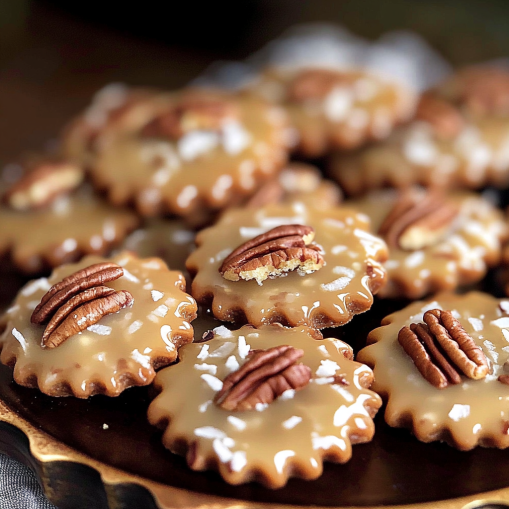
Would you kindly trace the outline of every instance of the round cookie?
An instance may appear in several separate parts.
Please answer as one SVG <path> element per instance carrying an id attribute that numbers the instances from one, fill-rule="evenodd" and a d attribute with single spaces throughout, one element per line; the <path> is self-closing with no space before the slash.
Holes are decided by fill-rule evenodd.
<path id="1" fill-rule="evenodd" d="M 357 359 L 373 367 L 375 379 L 373 389 L 388 400 L 384 418 L 390 426 L 410 428 L 418 439 L 425 442 L 443 440 L 462 450 L 468 450 L 478 445 L 492 447 L 505 448 L 509 446 L 509 361 L 508 345 L 509 329 L 509 302 L 483 293 L 474 292 L 461 296 L 442 294 L 427 302 L 416 302 L 384 319 L 381 326 L 368 335 L 368 346 L 359 352 Z M 429 333 L 432 342 L 423 341 L 423 329 Z M 421 324 L 417 328 L 411 324 Z"/>
<path id="2" fill-rule="evenodd" d="M 509 182 L 509 84 L 509 72 L 479 66 L 459 72 L 435 90 L 428 92 L 422 96 L 414 120 L 409 124 L 396 130 L 387 140 L 354 153 L 346 155 L 338 153 L 332 157 L 330 174 L 348 194 L 358 194 L 374 188 L 386 186 L 403 188 L 413 184 L 421 184 L 427 186 L 443 186 L 477 188 L 487 185 L 505 187 Z"/>
<path id="3" fill-rule="evenodd" d="M 95 256 L 88 256 L 78 263 L 57 268 L 50 277 L 32 281 L 23 287 L 11 306 L 0 319 L 0 361 L 14 368 L 14 380 L 21 385 L 38 388 L 43 392 L 52 396 L 75 396 L 83 399 L 95 394 L 116 396 L 129 386 L 149 385 L 154 378 L 156 369 L 175 361 L 179 346 L 193 340 L 193 329 L 190 323 L 196 316 L 196 304 L 193 298 L 185 293 L 185 280 L 180 272 L 168 270 L 163 261 L 157 258 L 140 259 L 128 253 L 122 253 L 109 260 Z"/>
<path id="4" fill-rule="evenodd" d="M 382 240 L 368 233 L 369 223 L 366 217 L 350 209 L 342 208 L 316 209 L 299 202 L 291 204 L 271 205 L 258 209 L 237 209 L 225 212 L 215 225 L 198 233 L 196 239 L 197 247 L 185 264 L 193 277 L 192 293 L 199 303 L 208 308 L 220 320 L 251 324 L 256 326 L 276 322 L 291 326 L 304 325 L 320 328 L 342 325 L 351 320 L 354 315 L 369 310 L 373 302 L 373 294 L 377 293 L 385 281 L 385 272 L 381 264 L 387 259 L 387 248 Z M 245 251 L 255 241 L 258 247 Z M 234 256 L 242 248 L 244 253 Z"/>
<path id="5" fill-rule="evenodd" d="M 498 264 L 501 254 L 501 243 L 508 233 L 502 212 L 481 196 L 470 192 L 458 192 L 446 194 L 438 191 L 427 191 L 421 188 L 416 188 L 403 192 L 388 190 L 373 191 L 362 198 L 346 201 L 345 205 L 354 208 L 368 217 L 372 225 L 372 231 L 383 237 L 389 247 L 389 260 L 384 264 L 390 282 L 378 292 L 381 297 L 403 297 L 415 299 L 437 291 L 450 290 L 480 281 L 485 275 L 488 268 Z"/>
<path id="6" fill-rule="evenodd" d="M 128 130 L 106 129 L 96 144 L 96 153 L 91 170 L 91 178 L 101 189 L 105 189 L 111 202 L 116 205 L 133 202 L 140 213 L 145 216 L 169 213 L 187 217 L 224 208 L 253 193 L 258 185 L 279 171 L 287 158 L 287 139 L 286 118 L 282 110 L 255 96 L 208 90 L 188 89 L 178 92 L 155 95 L 150 101 L 151 115 L 140 116 L 137 125 L 131 124 Z"/>
<path id="7" fill-rule="evenodd" d="M 267 69 L 249 88 L 255 93 L 285 108 L 295 133 L 295 150 L 307 157 L 320 157 L 334 149 L 352 149 L 362 145 L 369 141 L 387 137 L 395 125 L 407 119 L 413 114 L 415 106 L 415 95 L 409 89 L 395 81 L 362 69 L 348 69 L 342 70 L 327 68 L 276 67 Z"/>
<path id="8" fill-rule="evenodd" d="M 104 255 L 121 242 L 127 234 L 139 224 L 137 216 L 129 210 L 114 208 L 94 193 L 88 184 L 80 184 L 84 175 L 81 166 L 66 161 L 48 160 L 44 159 L 28 166 L 28 170 L 23 173 L 22 167 L 17 167 L 22 175 L 15 183 L 4 183 L 4 191 L 0 208 L 0 255 L 8 254 L 17 268 L 26 273 L 35 274 L 49 267 L 55 267 L 66 262 L 74 261 L 87 254 Z"/>
<path id="9" fill-rule="evenodd" d="M 367 366 L 354 362 L 352 348 L 337 339 L 323 339 L 318 331 L 305 327 L 288 329 L 276 324 L 255 329 L 246 325 L 234 333 L 223 327 L 216 328 L 209 336 L 210 340 L 200 344 L 185 345 L 179 352 L 179 363 L 158 373 L 154 385 L 161 391 L 148 408 L 149 423 L 164 428 L 162 443 L 174 453 L 185 455 L 189 466 L 195 470 L 216 469 L 227 482 L 235 484 L 256 480 L 272 488 L 282 487 L 290 476 L 313 479 L 322 474 L 324 460 L 344 463 L 351 458 L 353 444 L 370 441 L 374 432 L 373 418 L 382 401 L 369 387 L 373 379 L 371 371 Z"/>

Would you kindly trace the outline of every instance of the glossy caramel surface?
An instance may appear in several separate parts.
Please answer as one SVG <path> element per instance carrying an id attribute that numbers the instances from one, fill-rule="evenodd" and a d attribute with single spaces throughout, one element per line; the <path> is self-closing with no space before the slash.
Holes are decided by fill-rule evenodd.
<path id="1" fill-rule="evenodd" d="M 509 302 L 480 292 L 473 292 L 462 296 L 442 294 L 424 302 L 414 302 L 404 309 L 385 318 L 381 326 L 370 333 L 367 341 L 375 343 L 359 352 L 358 359 L 374 367 L 375 379 L 374 390 L 387 396 L 388 400 L 385 416 L 386 421 L 392 426 L 409 426 L 421 441 L 447 440 L 460 449 L 468 450 L 479 444 L 503 448 L 509 447 L 509 386 L 497 380 L 499 376 L 508 373 L 508 367 L 503 365 L 509 360 L 509 317 L 502 309 L 509 307 Z M 488 360 L 489 374 L 482 380 L 473 380 L 463 376 L 461 384 L 451 385 L 439 390 L 424 379 L 397 340 L 398 332 L 403 326 L 422 322 L 422 314 L 429 309 L 450 310 L 473 340 L 482 350 Z"/>
<path id="2" fill-rule="evenodd" d="M 56 348 L 46 349 L 41 346 L 41 336 L 46 326 L 31 324 L 30 319 L 33 310 L 50 287 L 75 271 L 105 260 L 91 255 L 76 264 L 62 266 L 54 271 L 51 277 L 34 280 L 23 287 L 12 304 L 0 319 L 1 363 L 14 365 L 14 379 L 21 384 L 39 387 L 41 391 L 54 395 L 71 393 L 79 397 L 86 397 L 95 392 L 103 392 L 112 396 L 117 395 L 129 385 L 149 385 L 155 376 L 154 365 L 168 364 L 176 359 L 178 345 L 192 341 L 193 331 L 190 321 L 195 317 L 196 305 L 194 299 L 184 292 L 186 286 L 181 272 L 167 270 L 164 262 L 157 258 L 139 259 L 128 253 L 122 253 L 111 259 L 123 268 L 125 275 L 104 285 L 114 289 L 129 291 L 134 299 L 132 306 L 101 318 L 99 322 L 72 336 Z"/>
<path id="3" fill-rule="evenodd" d="M 37 273 L 48 266 L 52 267 L 77 259 L 84 254 L 105 254 L 139 224 L 139 220 L 134 213 L 126 209 L 115 208 L 93 193 L 89 186 L 82 186 L 77 192 L 71 195 L 59 197 L 51 204 L 43 209 L 21 212 L 15 211 L 4 205 L 0 205 L 0 254 L 9 253 L 17 267 L 27 273 Z"/>
<path id="4" fill-rule="evenodd" d="M 213 464 L 228 483 L 237 484 L 255 479 L 273 488 L 283 486 L 290 475 L 312 480 L 321 474 L 323 457 L 343 464 L 352 456 L 352 443 L 370 441 L 374 432 L 372 418 L 381 404 L 378 395 L 368 389 L 373 376 L 368 367 L 348 359 L 352 354 L 351 348 L 341 341 L 332 339 L 315 339 L 317 333 L 305 327 L 287 329 L 275 324 L 257 329 L 247 326 L 233 332 L 224 327 L 216 328 L 214 339 L 203 343 L 184 346 L 179 352 L 179 363 L 159 371 L 154 384 L 161 391 L 147 410 L 150 423 L 167 425 L 162 439 L 165 446 L 174 451 L 183 451 L 182 440 L 194 451 L 187 456 L 192 468 L 202 470 Z M 258 403 L 254 409 L 243 411 L 227 411 L 214 403 L 214 397 L 228 374 L 234 372 L 248 362 L 250 350 L 266 350 L 279 345 L 288 345 L 303 351 L 303 356 L 297 361 L 311 368 L 311 381 L 299 391 L 290 389 L 268 404 Z M 345 383 L 333 383 L 335 376 L 341 377 Z M 192 390 L 182 390 L 183 386 Z"/>
<path id="5" fill-rule="evenodd" d="M 272 205 L 254 211 L 249 209 L 238 209 L 226 212 L 214 226 L 201 231 L 197 236 L 197 248 L 191 255 L 186 264 L 192 274 L 196 273 L 192 285 L 192 293 L 199 303 L 210 305 L 215 316 L 220 319 L 230 321 L 243 321 L 257 326 L 277 321 L 291 326 L 306 325 L 320 328 L 346 324 L 355 314 L 368 310 L 373 302 L 373 295 L 385 281 L 385 273 L 381 266 L 387 255 L 385 243 L 379 238 L 369 233 L 369 223 L 367 218 L 350 209 L 338 207 L 326 210 L 313 208 L 300 202 L 284 205 Z M 266 280 L 260 285 L 255 281 L 229 281 L 223 278 L 218 270 L 226 256 L 246 241 L 275 227 L 287 224 L 299 224 L 313 227 L 315 231 L 314 243 L 323 248 L 324 266 L 312 274 L 301 275 L 294 271 L 285 276 Z"/>
<path id="6" fill-rule="evenodd" d="M 331 164 L 331 174 L 349 194 L 357 194 L 367 190 L 388 185 L 399 188 L 403 188 L 416 183 L 424 185 L 443 185 L 472 188 L 477 188 L 487 185 L 506 186 L 509 181 L 509 120 L 503 116 L 485 116 L 469 121 L 454 138 L 442 138 L 437 136 L 429 123 L 416 121 L 395 131 L 388 139 L 351 155 L 335 154 Z"/>
<path id="7" fill-rule="evenodd" d="M 450 192 L 445 197 L 446 202 L 456 207 L 459 212 L 451 225 L 436 242 L 421 249 L 411 250 L 404 250 L 397 246 L 390 246 L 389 259 L 384 265 L 388 273 L 389 282 L 380 292 L 380 296 L 396 298 L 401 297 L 416 299 L 437 291 L 452 290 L 465 285 L 475 283 L 485 276 L 488 267 L 495 265 L 501 258 L 501 242 L 507 235 L 507 225 L 502 212 L 485 198 L 471 192 Z M 359 199 L 346 201 L 345 205 L 352 207 L 368 216 L 372 225 L 372 231 L 376 233 L 392 209 L 400 195 L 394 190 L 374 191 Z"/>
<path id="8" fill-rule="evenodd" d="M 125 471 L 172 486 L 207 494 L 259 503 L 292 504 L 299 506 L 375 506 L 389 504 L 405 504 L 439 500 L 501 488 L 509 485 L 509 458 L 504 450 L 480 448 L 465 452 L 437 442 L 426 444 L 418 441 L 406 430 L 390 428 L 384 423 L 382 411 L 375 417 L 376 433 L 371 443 L 355 445 L 354 456 L 345 464 L 325 463 L 323 475 L 314 481 L 290 479 L 284 488 L 273 490 L 254 483 L 237 486 L 228 485 L 214 472 L 194 472 L 186 466 L 185 459 L 169 452 L 161 443 L 161 432 L 147 422 L 146 411 L 153 396 L 147 387 L 131 388 L 114 399 L 98 395 L 86 400 L 72 398 L 54 398 L 41 394 L 38 390 L 25 388 L 12 381 L 12 369 L 0 364 L 0 397 L 17 413 L 62 442 L 94 458 Z M 379 324 L 380 319 L 388 313 L 401 307 L 402 303 L 384 300 L 376 303 L 370 314 L 357 317 L 349 324 L 332 332 L 355 345 L 362 344 L 368 331 Z M 7 438 L 1 445 L 2 450 L 12 450 L 11 436 L 0 430 L 0 441 Z"/>
<path id="9" fill-rule="evenodd" d="M 379 139 L 387 137 L 395 125 L 413 114 L 416 99 L 414 92 L 393 80 L 362 70 L 352 68 L 344 70 L 326 69 L 326 72 L 337 73 L 339 80 L 325 95 L 298 100 L 293 100 L 289 95 L 289 90 L 293 81 L 305 72 L 320 72 L 320 68 L 283 66 L 268 69 L 251 85 L 251 89 L 256 93 L 277 104 L 283 105 L 288 114 L 295 133 L 295 142 L 299 151 L 308 156 L 314 157 L 322 155 L 330 148 L 352 149 L 372 139 Z"/>
<path id="10" fill-rule="evenodd" d="M 287 152 L 286 118 L 282 110 L 258 98 L 246 95 L 238 96 L 217 92 L 205 91 L 199 93 L 210 99 L 230 103 L 239 110 L 239 118 L 226 121 L 219 131 L 194 128 L 177 140 L 166 137 L 149 137 L 141 135 L 141 130 L 147 121 L 156 117 L 179 102 L 180 94 L 161 94 L 153 98 L 149 106 L 150 115 L 145 115 L 138 125 L 133 124 L 128 130 L 111 128 L 104 131 L 98 139 L 96 153 L 91 171 L 92 179 L 102 188 L 107 188 L 110 199 L 117 204 L 134 201 L 139 211 L 145 215 L 153 215 L 158 212 L 169 212 L 181 215 L 188 215 L 197 209 L 222 208 L 239 197 L 250 194 L 258 184 L 277 172 L 286 161 Z"/>

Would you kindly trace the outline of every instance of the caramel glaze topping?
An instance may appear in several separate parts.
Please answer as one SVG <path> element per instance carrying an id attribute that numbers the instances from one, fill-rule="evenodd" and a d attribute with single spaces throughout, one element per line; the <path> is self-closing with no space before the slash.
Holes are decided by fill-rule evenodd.
<path id="1" fill-rule="evenodd" d="M 373 389 L 388 399 L 385 418 L 389 425 L 397 427 L 410 427 L 418 439 L 423 441 L 446 440 L 459 449 L 467 450 L 477 445 L 505 448 L 509 446 L 509 391 L 502 378 L 508 374 L 509 358 L 508 344 L 509 330 L 509 316 L 502 309 L 508 309 L 509 303 L 483 293 L 474 292 L 461 296 L 442 294 L 427 302 L 416 302 L 384 319 L 381 327 L 371 332 L 368 337 L 368 346 L 359 352 L 357 359 L 374 367 L 375 381 Z M 424 316 L 430 312 L 436 317 L 437 312 L 458 321 L 464 332 L 455 333 L 470 338 L 475 345 L 464 344 L 464 351 L 470 350 L 472 358 L 480 359 L 480 364 L 469 368 L 464 360 L 458 360 L 473 378 L 461 371 L 458 383 L 448 384 L 445 388 L 435 387 L 419 371 L 417 365 L 398 342 L 398 335 L 401 329 L 423 321 Z M 457 349 L 452 342 L 452 354 L 441 348 L 450 360 Z M 446 327 L 451 328 L 451 323 L 442 320 Z M 483 357 L 487 364 L 483 368 Z M 463 343 L 462 338 L 457 344 Z"/>
<path id="2" fill-rule="evenodd" d="M 216 468 L 227 482 L 234 484 L 256 480 L 272 488 L 284 486 L 289 476 L 299 476 L 310 480 L 322 474 L 323 459 L 343 463 L 351 458 L 352 444 L 369 441 L 374 433 L 372 418 L 381 404 L 380 397 L 368 389 L 373 379 L 371 371 L 367 366 L 352 361 L 353 353 L 350 347 L 341 341 L 333 339 L 322 339 L 318 331 L 305 327 L 287 329 L 275 324 L 257 329 L 247 326 L 232 332 L 222 326 L 214 330 L 208 341 L 184 346 L 179 352 L 180 362 L 159 372 L 154 383 L 161 392 L 149 406 L 148 417 L 151 424 L 164 426 L 163 444 L 172 451 L 185 456 L 190 467 L 196 470 Z M 224 404 L 232 386 L 238 387 L 228 404 Z M 245 383 L 255 390 L 246 396 Z M 248 399 L 248 409 L 242 405 Z"/>
<path id="3" fill-rule="evenodd" d="M 25 272 L 35 273 L 49 266 L 53 267 L 77 259 L 83 254 L 104 254 L 123 240 L 125 236 L 139 224 L 139 219 L 131 211 L 112 207 L 99 197 L 87 186 L 83 186 L 71 196 L 60 196 L 49 206 L 41 210 L 21 212 L 0 206 L 0 254 L 10 252 L 15 264 Z"/>
<path id="4" fill-rule="evenodd" d="M 460 285 L 469 284 L 479 280 L 484 276 L 488 267 L 497 263 L 501 254 L 501 241 L 507 234 L 507 228 L 501 212 L 489 202 L 478 195 L 467 192 L 447 193 L 441 212 L 446 213 L 438 219 L 446 218 L 445 223 L 434 219 L 427 227 L 426 220 L 414 223 L 415 229 L 419 234 L 417 238 L 421 245 L 413 245 L 419 249 L 402 249 L 400 245 L 393 245 L 390 251 L 390 257 L 385 266 L 389 274 L 389 283 L 381 290 L 380 295 L 384 297 L 392 297 L 403 296 L 414 299 L 436 291 L 453 289 Z M 376 191 L 369 194 L 364 198 L 347 202 L 348 205 L 365 214 L 371 219 L 374 231 L 379 231 L 381 226 L 394 208 L 399 195 L 393 191 Z M 422 245 L 425 239 L 433 240 L 430 245 Z M 406 233 L 411 233 L 412 228 L 406 228 Z"/>
<path id="5" fill-rule="evenodd" d="M 127 292 L 132 296 L 131 307 L 120 306 L 116 312 L 102 316 L 98 322 L 80 331 L 80 312 L 70 312 L 66 319 L 75 332 L 56 348 L 41 348 L 41 340 L 48 326 L 30 322 L 34 310 L 53 285 L 97 264 L 103 265 L 107 260 L 92 256 L 87 257 L 77 264 L 60 266 L 49 279 L 43 278 L 28 283 L 20 292 L 12 305 L 0 320 L 1 363 L 14 366 L 14 380 L 20 384 L 39 387 L 42 392 L 55 396 L 72 394 L 78 397 L 87 397 L 95 392 L 114 396 L 130 385 L 148 385 L 154 377 L 155 369 L 175 361 L 179 346 L 193 340 L 193 330 L 190 324 L 196 314 L 196 302 L 185 291 L 185 282 L 181 273 L 169 270 L 159 258 L 139 259 L 129 253 L 121 253 L 110 260 L 123 271 L 116 279 L 104 279 L 100 287 L 122 296 Z M 62 310 L 74 296 L 67 292 L 68 285 L 59 286 L 35 315 L 37 322 L 47 322 L 54 302 Z M 59 305 L 60 296 L 67 295 Z"/>
<path id="6" fill-rule="evenodd" d="M 369 224 L 364 217 L 347 208 L 332 208 L 326 211 L 312 208 L 300 203 L 287 205 L 272 205 L 257 210 L 239 209 L 226 212 L 215 226 L 201 231 L 197 236 L 197 249 L 187 260 L 188 271 L 195 276 L 192 286 L 192 294 L 203 305 L 210 306 L 215 316 L 221 320 L 242 322 L 257 325 L 279 322 L 293 326 L 303 324 L 320 328 L 345 324 L 356 314 L 371 308 L 374 293 L 379 290 L 385 279 L 381 264 L 387 256 L 386 247 L 382 240 L 368 233 Z M 321 269 L 309 274 L 301 275 L 296 271 L 289 272 L 287 276 L 264 280 L 261 286 L 254 280 L 240 282 L 227 280 L 218 272 L 225 258 L 240 245 L 280 225 L 306 225 L 314 229 L 316 244 L 321 250 L 324 262 Z"/>
<path id="7" fill-rule="evenodd" d="M 321 69 L 283 69 L 273 68 L 265 71 L 253 86 L 254 92 L 274 102 L 284 105 L 296 134 L 297 150 L 311 157 L 320 156 L 332 148 L 354 148 L 370 139 L 380 139 L 389 135 L 395 124 L 412 116 L 416 102 L 415 94 L 399 84 L 374 74 L 354 69 L 344 71 Z"/>
<path id="8" fill-rule="evenodd" d="M 139 212 L 147 216 L 170 212 L 185 216 L 205 210 L 222 208 L 253 192 L 258 184 L 268 179 L 285 163 L 287 156 L 286 116 L 282 110 L 256 97 L 209 91 L 185 91 L 172 94 L 161 94 L 153 99 L 152 110 L 152 120 L 159 117 L 191 96 L 195 102 L 201 96 L 203 101 L 218 101 L 230 103 L 238 115 L 226 115 L 217 126 L 204 122 L 203 115 L 178 116 L 178 129 L 183 130 L 178 136 L 171 130 L 166 134 L 167 125 L 159 125 L 149 129 L 151 118 L 144 117 L 136 129 L 128 131 L 111 130 L 103 133 L 98 143 L 97 156 L 90 174 L 99 187 L 107 189 L 111 201 L 116 204 L 124 204 L 134 200 Z"/>

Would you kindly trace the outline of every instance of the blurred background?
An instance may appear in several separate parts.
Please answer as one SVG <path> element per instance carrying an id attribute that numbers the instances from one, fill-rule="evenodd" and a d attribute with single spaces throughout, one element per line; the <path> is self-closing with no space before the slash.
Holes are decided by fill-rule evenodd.
<path id="1" fill-rule="evenodd" d="M 456 65 L 509 56 L 509 0 L 234 0 L 202 2 L 168 2 L 163 9 L 160 2 L 146 0 L 132 4 L 89 0 L 0 0 L 0 165 L 27 149 L 39 150 L 70 117 L 86 105 L 95 91 L 106 83 L 120 81 L 133 85 L 149 85 L 174 88 L 185 84 L 217 59 L 243 59 L 291 26 L 300 23 L 322 21 L 339 23 L 358 35 L 373 39 L 390 30 L 409 29 L 419 34 L 450 62 Z"/>

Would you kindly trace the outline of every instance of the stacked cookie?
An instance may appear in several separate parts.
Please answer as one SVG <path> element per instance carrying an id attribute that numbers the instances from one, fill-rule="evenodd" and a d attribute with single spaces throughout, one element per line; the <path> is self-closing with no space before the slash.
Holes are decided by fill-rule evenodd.
<path id="1" fill-rule="evenodd" d="M 264 68 L 239 91 L 187 87 L 177 92 L 110 86 L 98 93 L 91 106 L 63 129 L 59 151 L 5 169 L 2 185 L 3 201 L 0 210 L 0 251 L 19 272 L 44 276 L 25 285 L 0 319 L 0 360 L 13 368 L 15 382 L 54 396 L 116 396 L 129 387 L 154 384 L 159 393 L 148 407 L 148 421 L 163 429 L 162 442 L 171 452 L 185 456 L 190 469 L 216 469 L 227 482 L 237 484 L 255 480 L 273 488 L 283 486 L 291 475 L 313 480 L 322 473 L 324 460 L 344 463 L 351 458 L 353 444 L 370 441 L 375 431 L 373 417 L 387 398 L 386 419 L 390 426 L 410 427 L 420 441 L 445 440 L 464 450 L 479 444 L 507 448 L 509 384 L 509 302 L 478 292 L 464 296 L 435 294 L 481 284 L 489 269 L 498 267 L 508 230 L 503 212 L 479 189 L 491 185 L 501 188 L 509 183 L 509 72 L 476 68 L 461 71 L 424 95 L 395 79 L 361 65 L 340 68 L 308 65 Z M 343 326 L 362 314 L 369 317 L 380 298 L 400 309 L 370 334 L 356 362 Z M 341 186 L 323 177 L 325 169 Z M 429 295 L 429 302 L 409 302 Z"/>

